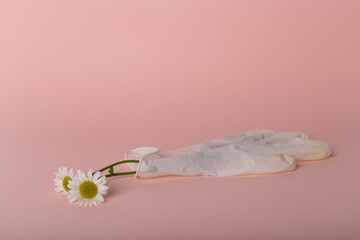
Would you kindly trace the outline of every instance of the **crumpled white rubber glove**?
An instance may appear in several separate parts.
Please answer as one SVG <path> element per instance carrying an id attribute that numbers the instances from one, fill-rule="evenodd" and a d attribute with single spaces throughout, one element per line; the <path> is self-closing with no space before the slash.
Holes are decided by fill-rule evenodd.
<path id="1" fill-rule="evenodd" d="M 128 151 L 125 155 L 125 159 L 135 159 L 141 161 L 138 163 L 128 163 L 132 169 L 137 171 L 136 176 L 138 177 L 149 178 L 167 175 L 179 175 L 190 176 L 199 175 L 226 176 L 250 174 L 262 174 L 283 172 L 296 169 L 296 160 L 315 160 L 324 159 L 330 156 L 331 152 L 330 146 L 326 142 L 318 140 L 310 140 L 306 134 L 302 132 L 276 132 L 272 130 L 256 130 L 247 132 L 234 136 L 211 140 L 195 145 L 175 150 L 161 152 L 159 153 L 157 148 L 151 147 L 144 147 L 138 148 Z"/>

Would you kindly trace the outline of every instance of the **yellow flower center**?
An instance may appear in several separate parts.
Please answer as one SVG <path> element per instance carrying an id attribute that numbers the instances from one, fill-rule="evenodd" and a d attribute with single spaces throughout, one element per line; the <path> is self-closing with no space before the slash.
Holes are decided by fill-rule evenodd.
<path id="1" fill-rule="evenodd" d="M 86 199 L 90 199 L 94 198 L 97 194 L 98 193 L 98 189 L 96 185 L 91 181 L 84 181 L 79 187 L 79 191 L 81 196 Z"/>
<path id="2" fill-rule="evenodd" d="M 70 188 L 68 186 L 69 181 L 72 180 L 69 176 L 65 176 L 67 177 L 64 177 L 63 182 L 63 187 L 68 193 L 70 190 Z"/>

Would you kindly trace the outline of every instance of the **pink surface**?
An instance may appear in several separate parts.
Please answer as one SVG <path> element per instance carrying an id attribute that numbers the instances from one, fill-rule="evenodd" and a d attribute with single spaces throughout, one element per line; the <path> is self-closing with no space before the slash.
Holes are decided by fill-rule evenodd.
<path id="1" fill-rule="evenodd" d="M 117 239 L 360 239 L 359 152 L 360 94 L 360 1 L 316 0 L 181 1 L 69 1 L 9 1 L 0 1 L 0 155 L 1 171 L 0 239 Z M 68 203 L 66 199 L 53 191 L 54 172 L 63 165 L 77 169 L 97 169 L 122 158 L 125 151 L 138 146 L 156 146 L 163 150 L 172 149 L 259 128 L 268 128 L 280 131 L 305 131 L 311 138 L 329 141 L 334 155 L 327 160 L 299 164 L 296 171 L 278 175 L 215 178 L 211 177 L 171 177 L 143 180 L 137 180 L 130 176 L 109 179 L 110 193 L 101 207 L 82 208 Z"/>

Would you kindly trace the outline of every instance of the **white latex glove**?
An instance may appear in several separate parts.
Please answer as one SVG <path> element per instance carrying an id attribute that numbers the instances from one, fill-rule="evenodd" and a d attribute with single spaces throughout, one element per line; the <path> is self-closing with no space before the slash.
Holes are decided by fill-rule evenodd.
<path id="1" fill-rule="evenodd" d="M 261 174 L 274 173 L 288 171 L 296 169 L 296 160 L 315 160 L 324 159 L 330 156 L 331 150 L 329 146 L 326 142 L 318 140 L 310 140 L 305 133 L 299 132 L 276 132 L 272 130 L 256 130 L 247 132 L 234 136 L 211 140 L 195 145 L 175 150 L 166 151 L 159 153 L 157 148 L 151 147 L 144 147 L 138 148 L 128 151 L 125 155 L 125 159 L 135 159 L 140 160 L 139 164 L 135 163 L 128 163 L 132 169 L 137 171 L 136 176 L 146 178 L 168 175 L 180 175 L 191 176 L 198 175 L 227 176 L 249 174 Z"/>

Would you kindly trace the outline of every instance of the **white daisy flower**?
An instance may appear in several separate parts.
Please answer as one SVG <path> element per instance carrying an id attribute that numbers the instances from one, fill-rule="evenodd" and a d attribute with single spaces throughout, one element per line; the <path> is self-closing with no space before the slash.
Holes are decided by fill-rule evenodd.
<path id="1" fill-rule="evenodd" d="M 85 206 L 83 207 L 95 205 L 105 202 L 104 201 L 103 195 L 106 195 L 109 187 L 105 185 L 106 181 L 106 177 L 104 176 L 101 177 L 99 171 L 93 175 L 93 171 L 94 170 L 90 169 L 86 177 L 85 173 L 79 169 L 77 176 L 71 181 L 69 181 L 70 194 L 68 196 L 70 203 L 74 202 L 78 202 L 80 206 Z"/>
<path id="2" fill-rule="evenodd" d="M 55 177 L 54 181 L 56 186 L 55 191 L 60 192 L 62 192 L 63 195 L 67 195 L 69 193 L 70 189 L 68 186 L 69 181 L 74 180 L 73 169 L 70 169 L 69 173 L 67 170 L 67 167 L 63 167 L 58 169 L 58 172 L 55 172 L 56 177 Z"/>

